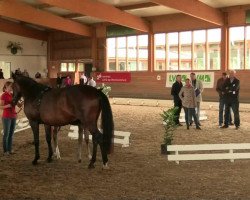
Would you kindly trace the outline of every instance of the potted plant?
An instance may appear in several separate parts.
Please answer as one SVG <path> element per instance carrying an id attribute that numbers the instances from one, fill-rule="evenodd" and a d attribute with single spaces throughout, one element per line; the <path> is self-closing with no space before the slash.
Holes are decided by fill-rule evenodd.
<path id="1" fill-rule="evenodd" d="M 179 107 L 173 107 L 175 108 L 171 108 L 166 111 L 163 111 L 162 115 L 161 113 L 162 120 L 163 118 L 163 123 L 165 132 L 163 138 L 163 144 L 161 144 L 161 154 L 168 154 L 167 147 L 167 146 L 172 144 L 173 137 L 174 131 L 176 128 L 177 127 L 175 121 L 176 116 L 175 113 L 177 112 L 178 108 Z"/>
<path id="2" fill-rule="evenodd" d="M 23 49 L 21 45 L 23 45 L 19 42 L 15 42 L 9 41 L 8 46 L 7 44 L 7 49 L 9 49 L 14 56 L 18 51 L 18 50 L 22 51 Z"/>
<path id="3" fill-rule="evenodd" d="M 111 87 L 106 85 L 105 85 L 103 82 L 101 87 L 98 87 L 98 89 L 101 89 L 104 94 L 108 97 L 109 97 L 109 92 L 111 91 Z"/>

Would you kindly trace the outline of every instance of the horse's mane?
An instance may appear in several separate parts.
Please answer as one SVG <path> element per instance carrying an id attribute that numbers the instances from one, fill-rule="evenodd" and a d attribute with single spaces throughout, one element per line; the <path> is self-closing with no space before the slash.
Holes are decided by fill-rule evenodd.
<path id="1" fill-rule="evenodd" d="M 16 79 L 18 83 L 18 84 L 22 85 L 23 88 L 28 88 L 29 90 L 29 92 L 36 93 L 48 87 L 48 86 L 42 84 L 37 82 L 33 79 L 32 78 L 21 75 L 18 75 L 16 78 Z"/>

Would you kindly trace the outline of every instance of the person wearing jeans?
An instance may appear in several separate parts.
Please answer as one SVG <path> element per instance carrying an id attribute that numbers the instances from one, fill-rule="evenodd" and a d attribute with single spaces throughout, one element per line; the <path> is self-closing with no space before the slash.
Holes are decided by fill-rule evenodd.
<path id="1" fill-rule="evenodd" d="M 4 109 L 3 110 L 2 118 L 3 128 L 3 151 L 4 155 L 12 154 L 13 153 L 12 146 L 13 135 L 14 133 L 16 122 L 16 115 L 15 106 L 12 105 L 12 82 L 8 81 L 4 84 L 3 89 L 3 93 L 1 96 L 0 108 Z"/>
<path id="2" fill-rule="evenodd" d="M 198 119 L 197 118 L 195 109 L 197 105 L 197 101 L 195 91 L 192 85 L 191 84 L 190 79 L 186 79 L 185 81 L 186 85 L 180 89 L 179 96 L 182 101 L 183 109 L 184 107 L 186 126 L 187 124 L 187 129 L 189 129 L 190 121 L 193 116 L 195 124 L 196 125 L 196 129 L 201 129 L 199 123 Z"/>

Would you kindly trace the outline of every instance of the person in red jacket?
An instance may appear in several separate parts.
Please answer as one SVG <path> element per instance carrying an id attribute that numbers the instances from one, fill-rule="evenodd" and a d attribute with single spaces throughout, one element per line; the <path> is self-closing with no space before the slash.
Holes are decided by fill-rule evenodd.
<path id="1" fill-rule="evenodd" d="M 15 106 L 12 106 L 12 82 L 8 81 L 4 84 L 3 89 L 3 94 L 1 95 L 0 108 L 3 109 L 2 117 L 3 131 L 3 149 L 4 155 L 12 154 L 13 153 L 12 146 L 12 140 L 15 128 L 16 122 L 16 115 Z"/>

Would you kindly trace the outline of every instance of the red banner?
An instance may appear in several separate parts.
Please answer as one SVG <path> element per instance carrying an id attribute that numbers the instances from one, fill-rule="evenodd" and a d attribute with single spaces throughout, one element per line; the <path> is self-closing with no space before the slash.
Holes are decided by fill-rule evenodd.
<path id="1" fill-rule="evenodd" d="M 131 73 L 129 72 L 102 72 L 100 73 L 96 73 L 96 82 L 100 83 L 111 82 L 120 82 L 127 83 L 131 81 Z"/>

